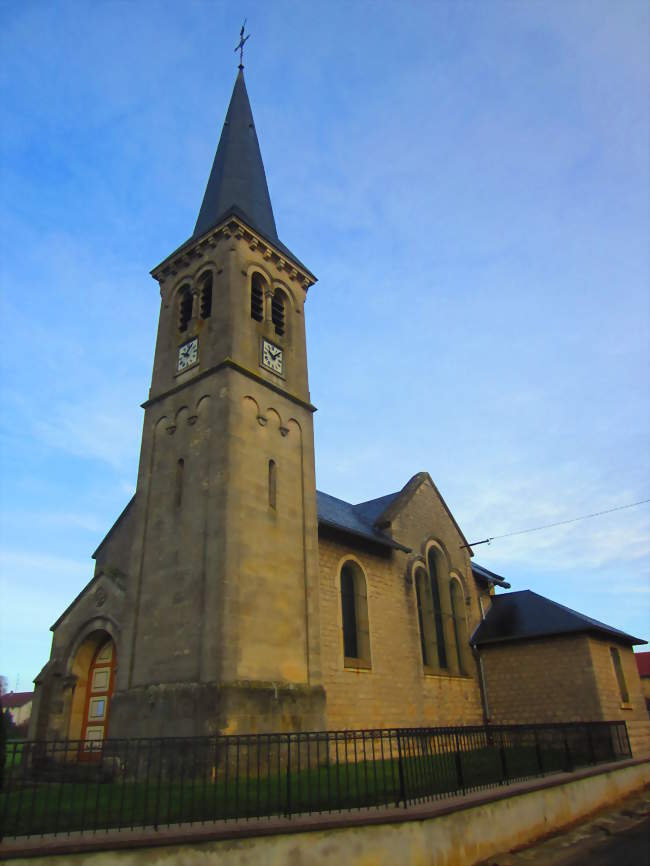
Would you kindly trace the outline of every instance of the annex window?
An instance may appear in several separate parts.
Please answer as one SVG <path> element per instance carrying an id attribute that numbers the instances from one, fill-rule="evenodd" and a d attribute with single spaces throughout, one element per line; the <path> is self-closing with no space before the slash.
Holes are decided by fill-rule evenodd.
<path id="1" fill-rule="evenodd" d="M 277 289 L 276 290 L 272 298 L 272 321 L 275 329 L 275 333 L 281 336 L 285 334 L 285 307 L 284 296 L 281 290 Z"/>
<path id="2" fill-rule="evenodd" d="M 613 665 L 620 693 L 621 702 L 625 704 L 629 703 L 629 694 L 624 674 L 619 650 L 614 647 L 610 647 L 610 651 Z"/>
<path id="3" fill-rule="evenodd" d="M 461 584 L 458 579 L 452 578 L 450 585 L 450 591 L 451 611 L 458 666 L 458 670 L 461 675 L 466 675 L 467 673 L 464 657 L 464 650 L 468 643 L 466 621 L 464 611 L 464 595 Z"/>
<path id="4" fill-rule="evenodd" d="M 213 279 L 211 272 L 207 272 L 201 279 L 200 304 L 200 313 L 201 319 L 206 319 L 211 316 L 212 304 Z"/>
<path id="5" fill-rule="evenodd" d="M 178 298 L 179 310 L 179 323 L 178 327 L 180 332 L 185 332 L 192 317 L 193 300 L 191 291 L 189 286 L 185 285 L 180 289 Z"/>
<path id="6" fill-rule="evenodd" d="M 343 632 L 344 662 L 346 666 L 355 667 L 370 667 L 370 652 L 369 629 L 366 584 L 365 577 L 360 567 L 356 563 L 348 561 L 344 564 L 341 570 L 341 597 Z"/>
<path id="7" fill-rule="evenodd" d="M 264 317 L 264 292 L 266 284 L 260 273 L 253 273 L 251 281 L 251 318 L 257 321 L 262 321 Z"/>
<path id="8" fill-rule="evenodd" d="M 277 466 L 274 460 L 270 459 L 268 465 L 268 503 L 271 508 L 276 509 L 277 505 Z"/>
<path id="9" fill-rule="evenodd" d="M 434 619 L 435 625 L 436 647 L 438 666 L 442 669 L 448 669 L 448 663 L 443 621 L 443 613 L 439 578 L 436 557 L 434 549 L 430 549 L 428 555 L 429 577 L 430 577 Z"/>

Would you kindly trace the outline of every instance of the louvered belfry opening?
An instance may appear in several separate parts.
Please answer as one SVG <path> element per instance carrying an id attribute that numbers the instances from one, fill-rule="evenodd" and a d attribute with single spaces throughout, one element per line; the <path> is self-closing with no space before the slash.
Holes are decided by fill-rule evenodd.
<path id="1" fill-rule="evenodd" d="M 265 284 L 263 279 L 260 274 L 255 273 L 252 277 L 251 284 L 251 318 L 257 321 L 262 321 L 264 317 L 264 290 Z"/>
<path id="2" fill-rule="evenodd" d="M 191 319 L 193 302 L 191 291 L 189 286 L 185 286 L 180 290 L 179 315 L 179 332 L 185 332 Z"/>
<path id="3" fill-rule="evenodd" d="M 283 294 L 277 289 L 272 298 L 272 321 L 275 328 L 275 332 L 280 336 L 284 335 L 285 331 L 285 315 Z"/>
<path id="4" fill-rule="evenodd" d="M 209 272 L 202 277 L 201 284 L 201 294 L 200 315 L 202 319 L 206 319 L 211 316 L 212 304 L 212 291 L 213 285 L 212 274 Z"/>

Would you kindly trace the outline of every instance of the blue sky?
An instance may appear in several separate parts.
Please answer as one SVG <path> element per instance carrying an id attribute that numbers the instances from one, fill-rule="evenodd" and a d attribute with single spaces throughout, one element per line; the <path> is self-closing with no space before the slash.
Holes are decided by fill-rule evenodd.
<path id="1" fill-rule="evenodd" d="M 649 12 L 646 2 L 439 2 L 249 3 L 246 75 L 280 237 L 319 277 L 307 301 L 310 383 L 315 415 L 318 488 L 354 502 L 397 490 L 417 471 L 428 470 L 470 541 L 650 498 L 648 58 Z M 241 4 L 137 2 L 3 4 L 0 155 L 1 287 L 5 351 L 1 355 L 2 420 L 0 672 L 25 689 L 49 656 L 50 625 L 93 574 L 90 555 L 134 491 L 142 421 L 152 362 L 160 295 L 147 272 L 192 233 L 235 76 Z M 476 548 L 476 561 L 509 577 L 515 589 L 530 588 L 641 637 L 650 637 L 650 505 Z"/>

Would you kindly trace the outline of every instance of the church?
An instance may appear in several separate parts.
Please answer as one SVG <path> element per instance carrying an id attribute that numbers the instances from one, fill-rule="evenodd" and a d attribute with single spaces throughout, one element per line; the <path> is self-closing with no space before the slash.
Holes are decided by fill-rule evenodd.
<path id="1" fill-rule="evenodd" d="M 316 490 L 312 402 L 309 391 L 305 330 L 306 300 L 317 278 L 279 239 L 243 71 L 240 66 L 193 235 L 150 272 L 160 288 L 161 304 L 150 391 L 146 401 L 136 493 L 96 549 L 93 577 L 54 624 L 51 657 L 37 677 L 30 739 L 79 739 L 89 742 L 118 737 L 200 736 L 226 733 L 624 719 L 638 748 L 650 747 L 650 729 L 632 649 L 640 640 L 528 591 L 494 594 L 511 586 L 506 580 L 473 562 L 473 551 L 428 473 L 419 471 L 398 491 L 355 505 Z"/>

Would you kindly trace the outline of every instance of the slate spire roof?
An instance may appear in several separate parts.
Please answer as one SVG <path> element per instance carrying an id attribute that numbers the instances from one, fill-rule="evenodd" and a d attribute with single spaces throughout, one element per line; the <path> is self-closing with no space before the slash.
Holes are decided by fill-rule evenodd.
<path id="1" fill-rule="evenodd" d="M 231 215 L 237 216 L 306 272 L 311 273 L 299 259 L 279 240 L 260 149 L 242 67 L 240 67 L 235 83 L 215 156 L 193 235 L 179 250 L 196 240 Z"/>

